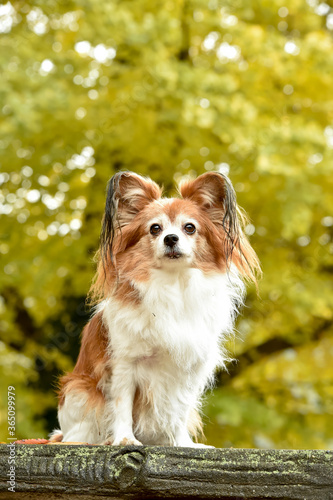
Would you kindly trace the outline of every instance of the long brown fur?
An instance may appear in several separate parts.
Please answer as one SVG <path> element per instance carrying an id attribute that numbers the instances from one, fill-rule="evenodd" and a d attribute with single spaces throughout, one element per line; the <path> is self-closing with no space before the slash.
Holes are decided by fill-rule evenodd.
<path id="1" fill-rule="evenodd" d="M 110 361 L 107 349 L 108 338 L 106 330 L 102 322 L 102 314 L 97 312 L 83 330 L 80 352 L 73 372 L 65 375 L 59 380 L 59 407 L 63 405 L 67 393 L 83 392 L 87 394 L 87 408 L 94 408 L 99 411 L 104 405 L 105 401 L 104 396 L 99 386 L 102 379 L 111 375 Z"/>

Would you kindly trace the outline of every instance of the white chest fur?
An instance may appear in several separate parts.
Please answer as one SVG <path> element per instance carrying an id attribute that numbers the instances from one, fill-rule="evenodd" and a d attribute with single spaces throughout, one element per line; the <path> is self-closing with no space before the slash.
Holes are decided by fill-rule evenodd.
<path id="1" fill-rule="evenodd" d="M 231 331 L 236 307 L 236 301 L 242 301 L 243 287 L 241 280 L 234 274 L 217 274 L 206 276 L 198 269 L 190 269 L 183 272 L 171 273 L 161 270 L 154 270 L 147 282 L 134 285 L 139 289 L 142 300 L 139 305 L 131 307 L 122 305 L 116 300 L 111 298 L 104 302 L 104 318 L 110 333 L 110 345 L 113 357 L 137 360 L 158 354 L 169 355 L 175 363 L 188 369 L 194 364 L 206 361 L 210 358 L 215 358 L 216 363 L 220 362 L 217 356 L 219 350 L 218 345 L 225 335 Z"/>
<path id="2" fill-rule="evenodd" d="M 226 335 L 231 331 L 236 308 L 236 301 L 242 300 L 243 284 L 236 275 L 217 274 L 206 276 L 198 269 L 188 269 L 181 273 L 167 273 L 158 269 L 152 272 L 149 281 L 135 285 L 140 292 L 141 304 L 131 307 L 125 306 L 112 297 L 103 303 L 103 316 L 110 335 L 110 352 L 113 368 L 113 383 L 110 388 L 104 387 L 104 391 L 111 399 L 111 404 L 117 390 L 116 384 L 128 387 L 125 392 L 134 395 L 135 387 L 139 388 L 142 394 L 152 402 L 149 412 L 145 411 L 137 417 L 135 433 L 143 443 L 178 443 L 183 442 L 184 437 L 176 438 L 179 433 L 189 439 L 186 431 L 179 431 L 187 420 L 190 409 L 199 408 L 201 394 L 214 373 L 215 367 L 224 365 L 225 357 L 221 344 Z"/>

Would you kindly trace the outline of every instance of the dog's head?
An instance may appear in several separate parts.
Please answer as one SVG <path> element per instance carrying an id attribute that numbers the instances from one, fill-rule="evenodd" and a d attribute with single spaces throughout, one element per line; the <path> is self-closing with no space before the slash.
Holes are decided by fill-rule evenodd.
<path id="1" fill-rule="evenodd" d="M 148 280 L 151 269 L 164 269 L 174 273 L 190 268 L 198 268 L 205 272 L 226 273 L 233 263 L 242 275 L 253 280 L 259 265 L 256 255 L 242 231 L 243 218 L 237 206 L 235 192 L 228 178 L 217 172 L 206 173 L 193 180 L 183 182 L 179 187 L 181 198 L 163 198 L 160 187 L 151 180 L 130 172 L 118 172 L 110 181 L 108 187 L 105 212 L 101 231 L 99 276 L 96 283 L 101 287 L 101 282 L 109 283 L 126 275 L 131 282 Z"/>

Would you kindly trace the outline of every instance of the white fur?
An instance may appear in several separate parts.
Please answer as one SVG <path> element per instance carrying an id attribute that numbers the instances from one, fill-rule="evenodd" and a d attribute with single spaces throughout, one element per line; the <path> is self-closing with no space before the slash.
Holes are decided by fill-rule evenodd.
<path id="1" fill-rule="evenodd" d="M 101 424 L 98 421 L 95 411 L 91 411 L 87 412 L 85 407 L 87 399 L 85 393 L 81 392 L 80 393 L 70 394 L 66 395 L 65 401 L 63 406 L 59 408 L 58 414 L 58 418 L 63 437 L 63 442 L 84 442 L 94 444 L 102 442 Z"/>
<path id="2" fill-rule="evenodd" d="M 224 365 L 227 357 L 222 344 L 232 329 L 237 306 L 243 300 L 244 286 L 235 269 L 227 274 L 204 274 L 201 270 L 171 262 L 169 266 L 151 270 L 149 280 L 143 283 L 132 283 L 140 291 L 141 303 L 136 306 L 125 306 L 113 297 L 106 300 L 98 307 L 103 313 L 103 320 L 109 334 L 109 347 L 112 366 L 112 379 L 103 382 L 101 387 L 106 399 L 104 414 L 96 417 L 94 410 L 84 415 L 85 396 L 79 394 L 66 396 L 64 405 L 59 412 L 59 420 L 65 441 L 82 441 L 92 443 L 103 443 L 109 439 L 113 444 L 134 443 L 187 446 L 195 446 L 187 431 L 187 424 L 191 410 L 200 408 L 200 399 L 205 388 L 211 383 L 216 368 Z M 134 394 L 138 387 L 151 403 L 138 417 L 134 429 L 132 415 Z"/>
<path id="3" fill-rule="evenodd" d="M 164 241 L 165 236 L 169 234 L 174 234 L 178 236 L 179 240 L 174 250 L 181 252 L 183 258 L 177 262 L 178 258 L 172 265 L 179 267 L 179 263 L 182 267 L 191 265 L 195 256 L 195 251 L 197 236 L 197 231 L 192 235 L 187 235 L 182 228 L 188 223 L 193 223 L 197 230 L 200 230 L 200 225 L 196 220 L 183 214 L 179 214 L 173 223 L 169 219 L 166 214 L 161 214 L 160 216 L 150 220 L 147 226 L 147 229 L 154 224 L 159 224 L 162 229 L 161 233 L 156 237 L 152 237 L 153 243 L 153 248 L 156 266 L 166 267 L 170 270 L 170 261 L 165 259 L 165 255 L 166 247 Z M 165 205 L 171 201 L 167 199 L 163 201 Z"/>

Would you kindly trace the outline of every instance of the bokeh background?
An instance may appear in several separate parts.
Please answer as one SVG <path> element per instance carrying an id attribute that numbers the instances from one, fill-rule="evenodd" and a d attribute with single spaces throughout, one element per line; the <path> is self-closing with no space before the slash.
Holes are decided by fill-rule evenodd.
<path id="1" fill-rule="evenodd" d="M 258 294 L 250 288 L 246 305 L 237 323 L 237 334 L 228 347 L 238 362 L 229 366 L 229 373 L 217 373 L 217 387 L 206 395 L 204 410 L 208 443 L 219 446 L 275 448 L 333 448 L 333 340 L 332 336 L 333 194 L 333 2 L 293 0 L 173 0 L 155 1 L 86 0 L 66 1 L 2 1 L 0 7 L 0 152 L 1 270 L 0 303 L 1 314 L 0 369 L 1 376 L 0 441 L 7 438 L 7 385 L 16 387 L 17 437 L 45 437 L 56 425 L 55 381 L 58 374 L 72 368 L 78 352 L 81 329 L 90 316 L 84 301 L 94 272 L 93 256 L 97 248 L 107 180 L 119 169 L 128 169 L 150 177 L 165 186 L 166 194 L 173 195 L 176 182 L 185 175 L 193 176 L 216 169 L 231 176 L 239 202 L 251 216 L 246 231 L 262 262 L 263 274 Z"/>

